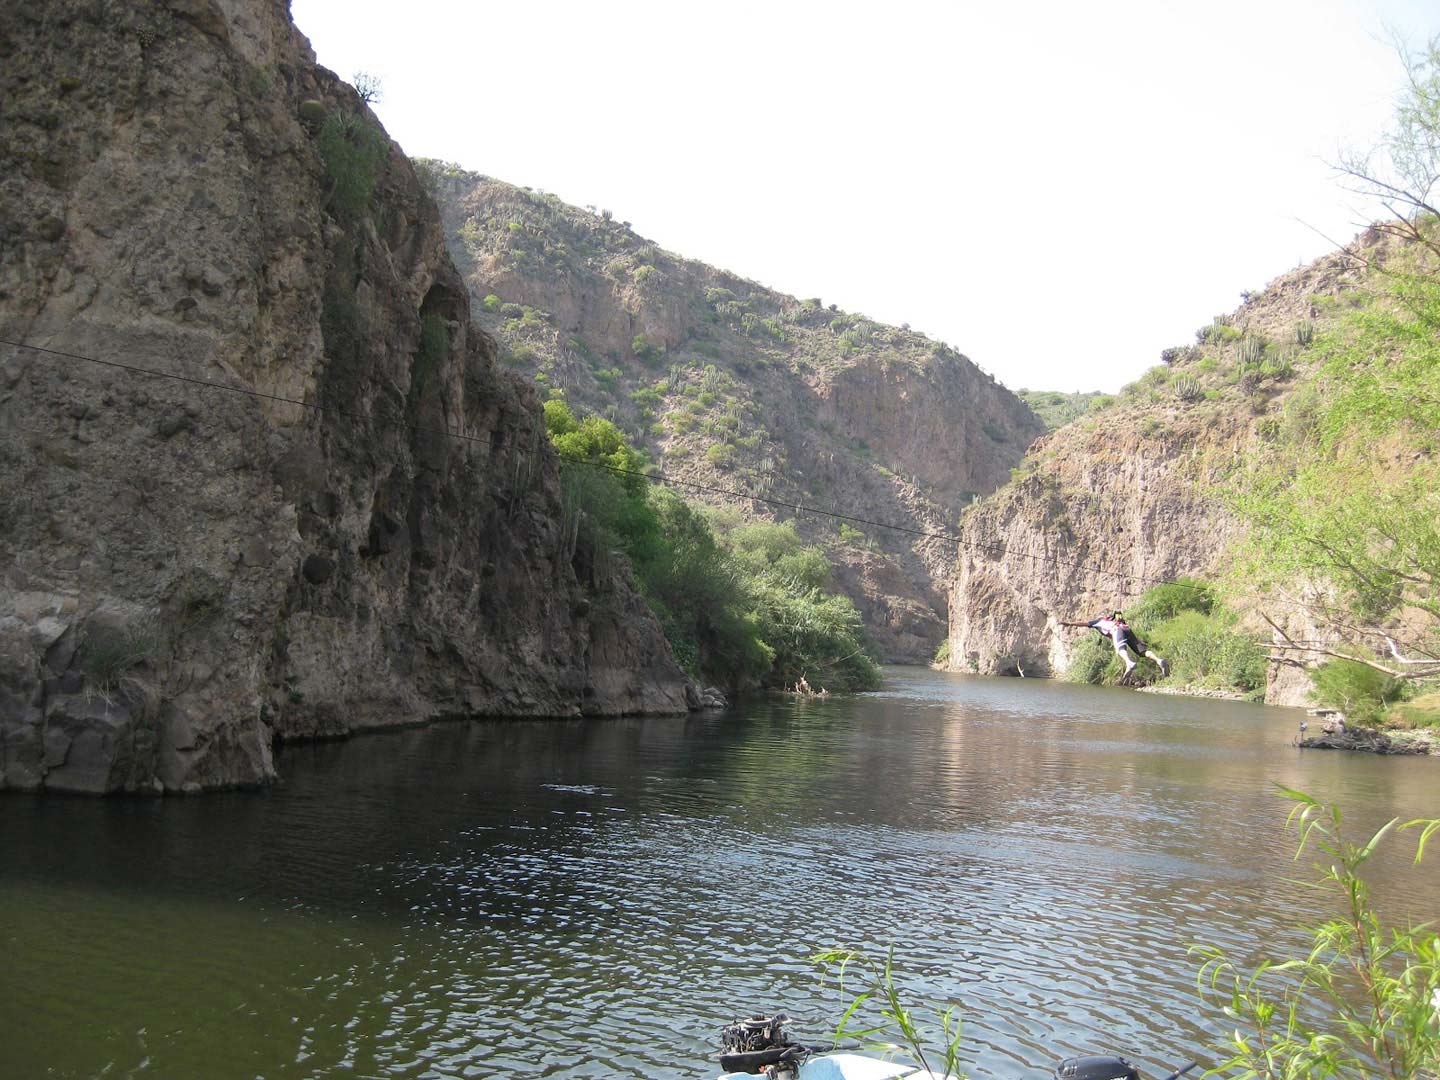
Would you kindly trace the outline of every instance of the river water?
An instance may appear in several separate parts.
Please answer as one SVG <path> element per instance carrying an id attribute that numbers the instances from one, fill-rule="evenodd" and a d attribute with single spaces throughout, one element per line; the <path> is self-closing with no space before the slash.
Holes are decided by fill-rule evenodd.
<path id="1" fill-rule="evenodd" d="M 1296 923 L 1321 914 L 1316 895 L 1283 880 L 1297 873 L 1276 782 L 1340 801 L 1359 833 L 1393 816 L 1440 815 L 1440 761 L 1296 750 L 1290 742 L 1302 712 L 1032 680 L 1000 680 L 892 667 L 882 693 L 821 701 L 768 700 L 692 719 L 455 723 L 282 750 L 283 784 L 268 790 L 160 800 L 9 796 L 0 800 L 0 1075 L 7 1077 L 713 1077 L 717 1027 L 737 1014 L 784 1008 L 800 1036 L 822 1040 L 843 1010 L 839 994 L 819 984 L 807 956 L 832 945 L 894 951 L 897 980 L 909 999 L 961 1005 L 972 1077 L 1043 1077 L 1068 1053 L 1123 1052 L 1161 1076 L 1225 1025 L 1196 999 L 1191 943 L 1218 943 L 1243 957 L 1298 941 Z M 1440 915 L 1440 856 L 1410 869 L 1408 841 L 1374 866 L 1374 890 L 1390 915 Z"/>

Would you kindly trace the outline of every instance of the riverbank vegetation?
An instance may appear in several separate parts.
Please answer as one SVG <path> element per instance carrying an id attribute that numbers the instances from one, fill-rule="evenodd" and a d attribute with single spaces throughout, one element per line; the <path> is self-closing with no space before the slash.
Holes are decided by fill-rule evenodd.
<path id="1" fill-rule="evenodd" d="M 612 572 L 611 552 L 620 552 L 629 562 L 641 592 L 660 621 L 676 659 L 692 678 L 736 690 L 791 686 L 804 677 L 813 687 L 841 691 L 872 690 L 880 684 L 879 668 L 865 651 L 860 617 L 851 600 L 830 591 L 831 564 L 819 548 L 805 545 L 789 523 L 742 523 L 738 514 L 706 512 L 645 477 L 646 460 L 611 421 L 593 416 L 579 418 L 562 399 L 553 398 L 545 404 L 546 427 L 562 461 L 566 523 L 577 569 L 595 592 L 603 594 Z"/>
<path id="2" fill-rule="evenodd" d="M 1303 593 L 1307 618 L 1319 632 L 1301 633 L 1279 617 L 1270 620 L 1277 657 L 1328 657 L 1315 676 L 1317 698 L 1367 723 L 1435 723 L 1435 705 L 1399 706 L 1433 697 L 1440 680 L 1440 395 L 1440 211 L 1430 197 L 1440 186 L 1440 41 L 1438 36 L 1419 52 L 1403 54 L 1410 78 L 1382 152 L 1342 160 L 1342 170 L 1362 191 L 1378 196 L 1394 215 L 1373 229 L 1397 242 L 1358 244 L 1349 253 L 1366 268 L 1364 285 L 1335 297 L 1328 326 L 1304 341 L 1315 376 L 1291 396 L 1268 441 L 1233 479 L 1229 505 L 1252 526 L 1236 575 L 1273 595 Z"/>
<path id="3" fill-rule="evenodd" d="M 1229 693 L 1257 700 L 1263 696 L 1265 685 L 1265 656 L 1252 635 L 1238 629 L 1238 616 L 1219 602 L 1211 585 L 1197 579 L 1183 579 L 1176 583 L 1156 586 L 1147 591 L 1125 613 L 1137 636 L 1170 662 L 1170 673 L 1166 678 L 1153 663 L 1142 659 L 1131 681 L 1143 686 L 1163 682 L 1169 685 Z M 1108 638 L 1091 633 L 1077 642 L 1065 674 L 1071 681 L 1117 685 L 1125 670 Z"/>

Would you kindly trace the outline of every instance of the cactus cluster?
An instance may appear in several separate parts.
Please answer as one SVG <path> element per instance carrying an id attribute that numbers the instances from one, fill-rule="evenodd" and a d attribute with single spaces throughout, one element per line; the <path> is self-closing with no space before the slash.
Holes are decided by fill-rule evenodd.
<path id="1" fill-rule="evenodd" d="M 1185 402 L 1195 402 L 1201 400 L 1204 396 L 1204 392 L 1199 382 L 1194 376 L 1187 374 L 1180 374 L 1171 381 L 1171 389 L 1178 399 Z"/>
<path id="2" fill-rule="evenodd" d="M 1239 364 L 1243 367 L 1259 363 L 1265 351 L 1265 342 L 1260 338 L 1249 334 L 1240 339 L 1237 355 Z"/>
<path id="3" fill-rule="evenodd" d="M 1295 333 L 1296 343 L 1302 347 L 1306 347 L 1310 345 L 1313 339 L 1314 333 L 1314 325 L 1312 321 L 1308 319 L 1304 319 L 1297 323 L 1295 327 Z"/>
<path id="4" fill-rule="evenodd" d="M 1275 351 L 1265 359 L 1261 369 L 1264 374 L 1281 379 L 1288 378 L 1293 374 L 1294 348 L 1284 348 Z"/>

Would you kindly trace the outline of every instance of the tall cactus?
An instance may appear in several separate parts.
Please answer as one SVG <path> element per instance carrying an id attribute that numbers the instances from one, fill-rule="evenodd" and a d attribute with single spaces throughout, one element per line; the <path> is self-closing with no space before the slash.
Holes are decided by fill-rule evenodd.
<path id="1" fill-rule="evenodd" d="M 1239 341 L 1238 360 L 1242 367 L 1259 363 L 1264 353 L 1266 343 L 1257 336 L 1247 335 Z"/>

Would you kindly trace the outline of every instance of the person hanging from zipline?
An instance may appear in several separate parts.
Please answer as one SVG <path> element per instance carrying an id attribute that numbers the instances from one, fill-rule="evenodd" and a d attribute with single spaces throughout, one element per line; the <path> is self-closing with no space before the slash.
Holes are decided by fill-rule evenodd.
<path id="1" fill-rule="evenodd" d="M 1094 629 L 1102 638 L 1110 641 L 1117 655 L 1125 665 L 1125 670 L 1120 680 L 1121 685 L 1130 685 L 1137 662 L 1132 653 L 1149 658 L 1157 664 L 1163 677 L 1169 674 L 1169 663 L 1157 654 L 1145 643 L 1141 641 L 1129 625 L 1121 611 L 1115 611 L 1110 615 L 1100 617 L 1089 622 L 1060 622 L 1061 626 Z"/>

